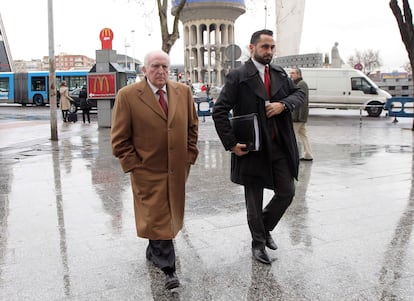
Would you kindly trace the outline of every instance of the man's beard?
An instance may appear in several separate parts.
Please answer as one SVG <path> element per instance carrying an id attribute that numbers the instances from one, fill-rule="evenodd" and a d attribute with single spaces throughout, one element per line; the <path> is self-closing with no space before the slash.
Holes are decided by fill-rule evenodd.
<path id="1" fill-rule="evenodd" d="M 272 57 L 267 57 L 269 56 L 263 57 L 262 57 L 255 55 L 254 58 L 256 61 L 264 65 L 268 64 L 272 61 Z"/>

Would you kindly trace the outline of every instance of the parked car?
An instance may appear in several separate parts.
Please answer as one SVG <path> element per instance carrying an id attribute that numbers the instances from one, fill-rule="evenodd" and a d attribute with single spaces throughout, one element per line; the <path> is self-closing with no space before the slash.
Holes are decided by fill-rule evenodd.
<path id="1" fill-rule="evenodd" d="M 80 107 L 80 102 L 79 93 L 81 90 L 81 88 L 76 88 L 72 90 L 69 93 L 70 97 L 74 100 L 75 103 L 78 108 Z"/>
<path id="2" fill-rule="evenodd" d="M 79 94 L 82 88 L 80 87 L 78 88 L 76 88 L 69 92 L 69 95 L 72 97 L 77 108 L 80 108 L 80 101 Z M 92 108 L 96 108 L 97 106 L 96 99 L 90 99 L 90 101 Z"/>

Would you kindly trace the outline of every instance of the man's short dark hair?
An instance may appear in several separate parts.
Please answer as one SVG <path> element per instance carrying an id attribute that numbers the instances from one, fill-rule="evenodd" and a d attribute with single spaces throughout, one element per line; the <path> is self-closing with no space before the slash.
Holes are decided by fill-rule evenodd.
<path id="1" fill-rule="evenodd" d="M 292 69 L 295 69 L 300 77 L 302 77 L 302 72 L 300 68 L 298 67 L 296 67 Z"/>
<path id="2" fill-rule="evenodd" d="M 251 37 L 250 44 L 256 45 L 262 34 L 267 35 L 273 36 L 273 31 L 265 29 L 261 30 L 260 30 L 253 33 Z"/>

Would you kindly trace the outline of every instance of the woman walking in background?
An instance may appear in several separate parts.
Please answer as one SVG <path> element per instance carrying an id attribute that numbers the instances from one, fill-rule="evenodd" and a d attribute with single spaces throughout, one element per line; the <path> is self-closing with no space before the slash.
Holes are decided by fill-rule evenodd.
<path id="1" fill-rule="evenodd" d="M 69 95 L 69 91 L 67 86 L 66 81 L 62 81 L 60 85 L 59 94 L 60 92 L 60 107 L 62 112 L 63 122 L 67 122 L 68 120 L 68 116 L 71 105 L 71 101 L 73 101 L 73 100 Z"/>

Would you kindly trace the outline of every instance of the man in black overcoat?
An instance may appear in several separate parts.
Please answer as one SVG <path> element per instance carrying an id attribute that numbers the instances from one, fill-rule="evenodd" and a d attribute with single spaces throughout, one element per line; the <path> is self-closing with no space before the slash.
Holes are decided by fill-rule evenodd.
<path id="1" fill-rule="evenodd" d="M 270 233 L 276 226 L 286 210 L 291 203 L 295 193 L 295 185 L 294 181 L 298 174 L 299 155 L 292 122 L 291 112 L 304 103 L 304 93 L 296 87 L 282 67 L 270 65 L 275 51 L 275 41 L 271 30 L 261 30 L 253 33 L 249 46 L 251 57 L 244 65 L 230 71 L 226 77 L 225 84 L 215 104 L 213 111 L 213 118 L 217 132 L 225 149 L 231 152 L 231 181 L 244 186 L 247 215 L 247 219 L 252 238 L 252 252 L 255 259 L 269 265 L 271 261 L 265 247 L 275 250 L 277 246 L 272 238 Z M 247 151 L 247 145 L 236 139 L 229 118 L 232 113 L 233 117 L 255 113 L 258 117 L 261 144 L 258 151 Z M 263 194 L 264 188 L 274 190 L 274 195 L 263 209 Z"/>

